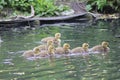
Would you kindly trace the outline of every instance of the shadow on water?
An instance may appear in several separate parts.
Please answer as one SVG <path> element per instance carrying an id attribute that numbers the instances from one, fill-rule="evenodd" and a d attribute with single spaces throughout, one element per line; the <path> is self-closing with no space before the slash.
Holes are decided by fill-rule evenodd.
<path id="1" fill-rule="evenodd" d="M 108 20 L 106 21 L 100 20 L 93 23 L 91 22 L 81 23 L 83 22 L 77 23 L 73 23 L 65 24 L 67 23 L 52 24 L 54 25 L 48 24 L 44 25 L 35 27 L 31 27 L 23 28 L 25 27 L 19 28 L 9 28 L 2 30 L 1 28 L 0 33 L 1 38 L 0 47 L 0 79 L 7 80 L 58 80 L 119 80 L 120 72 L 120 62 L 120 53 L 119 55 L 120 49 L 120 20 Z M 62 44 L 68 42 L 66 43 L 70 43 L 71 47 L 71 49 L 77 46 L 81 46 L 83 42 L 88 42 L 91 49 L 91 47 L 101 43 L 103 41 L 107 41 L 110 43 L 110 47 L 111 51 L 110 52 L 107 56 L 100 54 L 90 54 L 89 56 L 85 57 L 78 55 L 79 56 L 74 56 L 64 57 L 64 56 L 56 58 L 57 57 L 39 59 L 33 60 L 28 60 L 22 57 L 22 53 L 26 50 L 32 49 L 36 46 L 40 45 L 41 44 L 40 40 L 44 37 L 49 36 L 53 36 L 56 32 L 60 32 L 62 35 L 61 40 L 62 38 Z"/>

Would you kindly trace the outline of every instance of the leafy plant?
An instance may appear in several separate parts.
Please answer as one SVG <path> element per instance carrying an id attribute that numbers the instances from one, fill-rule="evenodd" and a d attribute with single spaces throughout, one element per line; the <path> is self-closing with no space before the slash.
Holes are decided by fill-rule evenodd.
<path id="1" fill-rule="evenodd" d="M 35 9 L 35 13 L 40 16 L 48 16 L 59 15 L 59 12 L 61 12 L 65 10 L 68 10 L 70 8 L 66 6 L 57 6 L 54 4 L 54 0 L 37 0 L 33 2 L 32 1 L 32 5 L 33 5 Z"/>
<path id="2" fill-rule="evenodd" d="M 7 2 L 9 6 L 13 8 L 19 10 L 24 11 L 28 10 L 26 11 L 30 11 L 29 7 L 30 9 L 30 2 L 34 1 L 32 0 L 8 0 Z"/>
<path id="3" fill-rule="evenodd" d="M 14 9 L 16 12 L 16 10 L 19 11 L 26 12 L 30 12 L 31 11 L 30 6 L 33 5 L 34 6 L 35 14 L 39 16 L 52 16 L 59 15 L 60 12 L 70 9 L 69 8 L 68 6 L 62 6 L 64 5 L 57 6 L 54 4 L 55 0 L 1 0 L 0 3 L 0 9 L 2 9 L 4 7 L 8 7 Z"/>
<path id="4" fill-rule="evenodd" d="M 91 9 L 96 10 L 102 12 L 112 12 L 110 11 L 116 12 L 120 11 L 120 0 L 88 0 L 87 5 L 87 7 L 85 7 L 89 10 L 93 10 Z"/>
<path id="5" fill-rule="evenodd" d="M 88 11 L 92 10 L 92 8 L 90 4 L 89 4 L 87 5 L 86 6 L 86 10 Z"/>
<path id="6" fill-rule="evenodd" d="M 0 0 L 0 10 L 4 8 L 2 7 L 7 4 L 5 0 Z"/>

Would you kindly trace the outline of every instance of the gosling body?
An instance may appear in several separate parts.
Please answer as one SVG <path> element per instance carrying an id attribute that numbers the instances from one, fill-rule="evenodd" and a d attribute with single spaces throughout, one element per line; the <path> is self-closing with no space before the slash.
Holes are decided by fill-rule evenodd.
<path id="1" fill-rule="evenodd" d="M 52 40 L 54 44 L 54 46 L 58 46 L 56 47 L 61 46 L 61 41 L 60 36 L 61 38 L 61 33 L 56 33 L 54 37 L 48 37 L 41 39 L 41 42 L 45 43 L 50 40 Z"/>
<path id="2" fill-rule="evenodd" d="M 34 51 L 32 50 L 27 50 L 29 51 L 25 51 L 22 56 L 26 58 L 33 57 L 34 57 Z"/>
<path id="3" fill-rule="evenodd" d="M 71 52 L 72 53 L 87 53 L 88 51 L 89 44 L 88 43 L 84 43 L 83 42 L 82 47 L 77 47 L 72 49 Z"/>
<path id="4" fill-rule="evenodd" d="M 39 55 L 37 56 L 41 57 L 45 57 L 50 56 L 55 54 L 54 51 L 54 46 L 52 45 L 50 45 L 47 50 L 44 50 L 40 51 Z"/>
<path id="5" fill-rule="evenodd" d="M 93 52 L 104 53 L 108 53 L 110 50 L 109 46 L 108 48 L 109 43 L 104 41 L 104 43 L 103 41 L 101 45 L 97 45 L 91 48 L 90 51 Z"/>
<path id="6" fill-rule="evenodd" d="M 55 50 L 55 54 L 66 54 L 70 53 L 70 45 L 67 43 L 66 43 L 62 46 L 64 47 L 57 47 Z"/>
<path id="7" fill-rule="evenodd" d="M 40 52 L 39 48 L 37 47 L 36 46 L 33 50 L 29 50 L 24 52 L 22 56 L 24 56 L 26 58 L 35 57 L 36 54 L 37 56 Z"/>
<path id="8" fill-rule="evenodd" d="M 47 43 L 48 44 L 44 44 L 37 46 L 40 50 L 40 51 L 43 50 L 47 50 L 50 45 L 53 45 L 53 41 L 52 40 L 48 40 Z"/>

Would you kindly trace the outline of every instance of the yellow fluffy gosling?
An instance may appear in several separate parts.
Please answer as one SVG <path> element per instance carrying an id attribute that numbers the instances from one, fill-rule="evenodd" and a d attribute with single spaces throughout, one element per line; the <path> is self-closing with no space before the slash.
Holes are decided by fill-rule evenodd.
<path id="1" fill-rule="evenodd" d="M 61 33 L 57 33 L 56 32 L 55 37 L 48 37 L 41 39 L 41 43 L 42 42 L 46 43 L 48 40 L 52 40 L 55 46 L 61 46 L 61 38 L 60 40 L 61 36 Z"/>
<path id="2" fill-rule="evenodd" d="M 83 53 L 88 52 L 89 43 L 88 45 L 88 43 L 84 43 L 83 42 L 82 47 L 77 47 L 71 50 L 71 53 Z"/>
<path id="3" fill-rule="evenodd" d="M 47 43 L 47 44 L 40 45 L 37 47 L 41 50 L 39 51 L 43 50 L 47 50 L 50 45 L 53 45 L 53 41 L 52 40 L 48 40 Z"/>
<path id="4" fill-rule="evenodd" d="M 40 51 L 40 52 L 38 56 L 42 57 L 46 57 L 50 55 L 54 55 L 55 53 L 54 54 L 54 49 L 55 49 L 53 45 L 50 45 L 48 48 L 48 50 L 44 50 Z"/>
<path id="5" fill-rule="evenodd" d="M 108 53 L 110 50 L 111 49 L 107 46 L 109 46 L 109 43 L 104 41 L 100 44 L 102 45 L 97 45 L 91 48 L 90 51 L 93 52 Z"/>
<path id="6" fill-rule="evenodd" d="M 40 52 L 39 48 L 37 47 L 36 46 L 33 50 L 29 50 L 24 52 L 22 56 L 26 57 L 24 58 L 34 57 L 35 54 L 39 54 Z"/>
<path id="7" fill-rule="evenodd" d="M 64 47 L 57 47 L 55 50 L 55 54 L 66 54 L 70 53 L 70 45 L 67 43 L 66 43 L 62 46 Z"/>

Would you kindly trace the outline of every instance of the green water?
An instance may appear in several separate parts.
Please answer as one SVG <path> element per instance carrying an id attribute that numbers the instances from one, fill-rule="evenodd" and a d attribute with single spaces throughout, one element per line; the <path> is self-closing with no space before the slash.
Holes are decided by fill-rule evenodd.
<path id="1" fill-rule="evenodd" d="M 107 21 L 98 21 L 94 23 L 90 24 L 91 23 L 80 23 L 75 25 L 61 26 L 55 26 L 37 27 L 33 29 L 25 29 L 19 28 L 21 29 L 14 28 L 2 30 L 0 32 L 1 38 L 3 41 L 0 45 L 0 80 L 120 80 L 120 37 L 120 20 L 111 20 Z M 28 60 L 22 57 L 21 56 L 24 51 L 27 50 L 31 49 L 40 44 L 41 44 L 40 41 L 43 37 L 50 36 L 54 35 L 56 32 L 60 32 L 62 35 L 61 40 L 62 38 L 62 44 L 66 42 L 71 44 L 71 49 L 77 46 L 81 46 L 82 43 L 87 42 L 89 43 L 90 47 L 90 48 L 95 45 L 99 44 L 103 41 L 108 41 L 110 45 L 110 49 L 111 49 L 110 53 L 106 56 L 99 54 L 90 54 L 92 55 L 86 57 L 78 56 L 62 57 L 56 58 L 54 57 L 50 58 L 46 58 L 34 60 Z"/>

